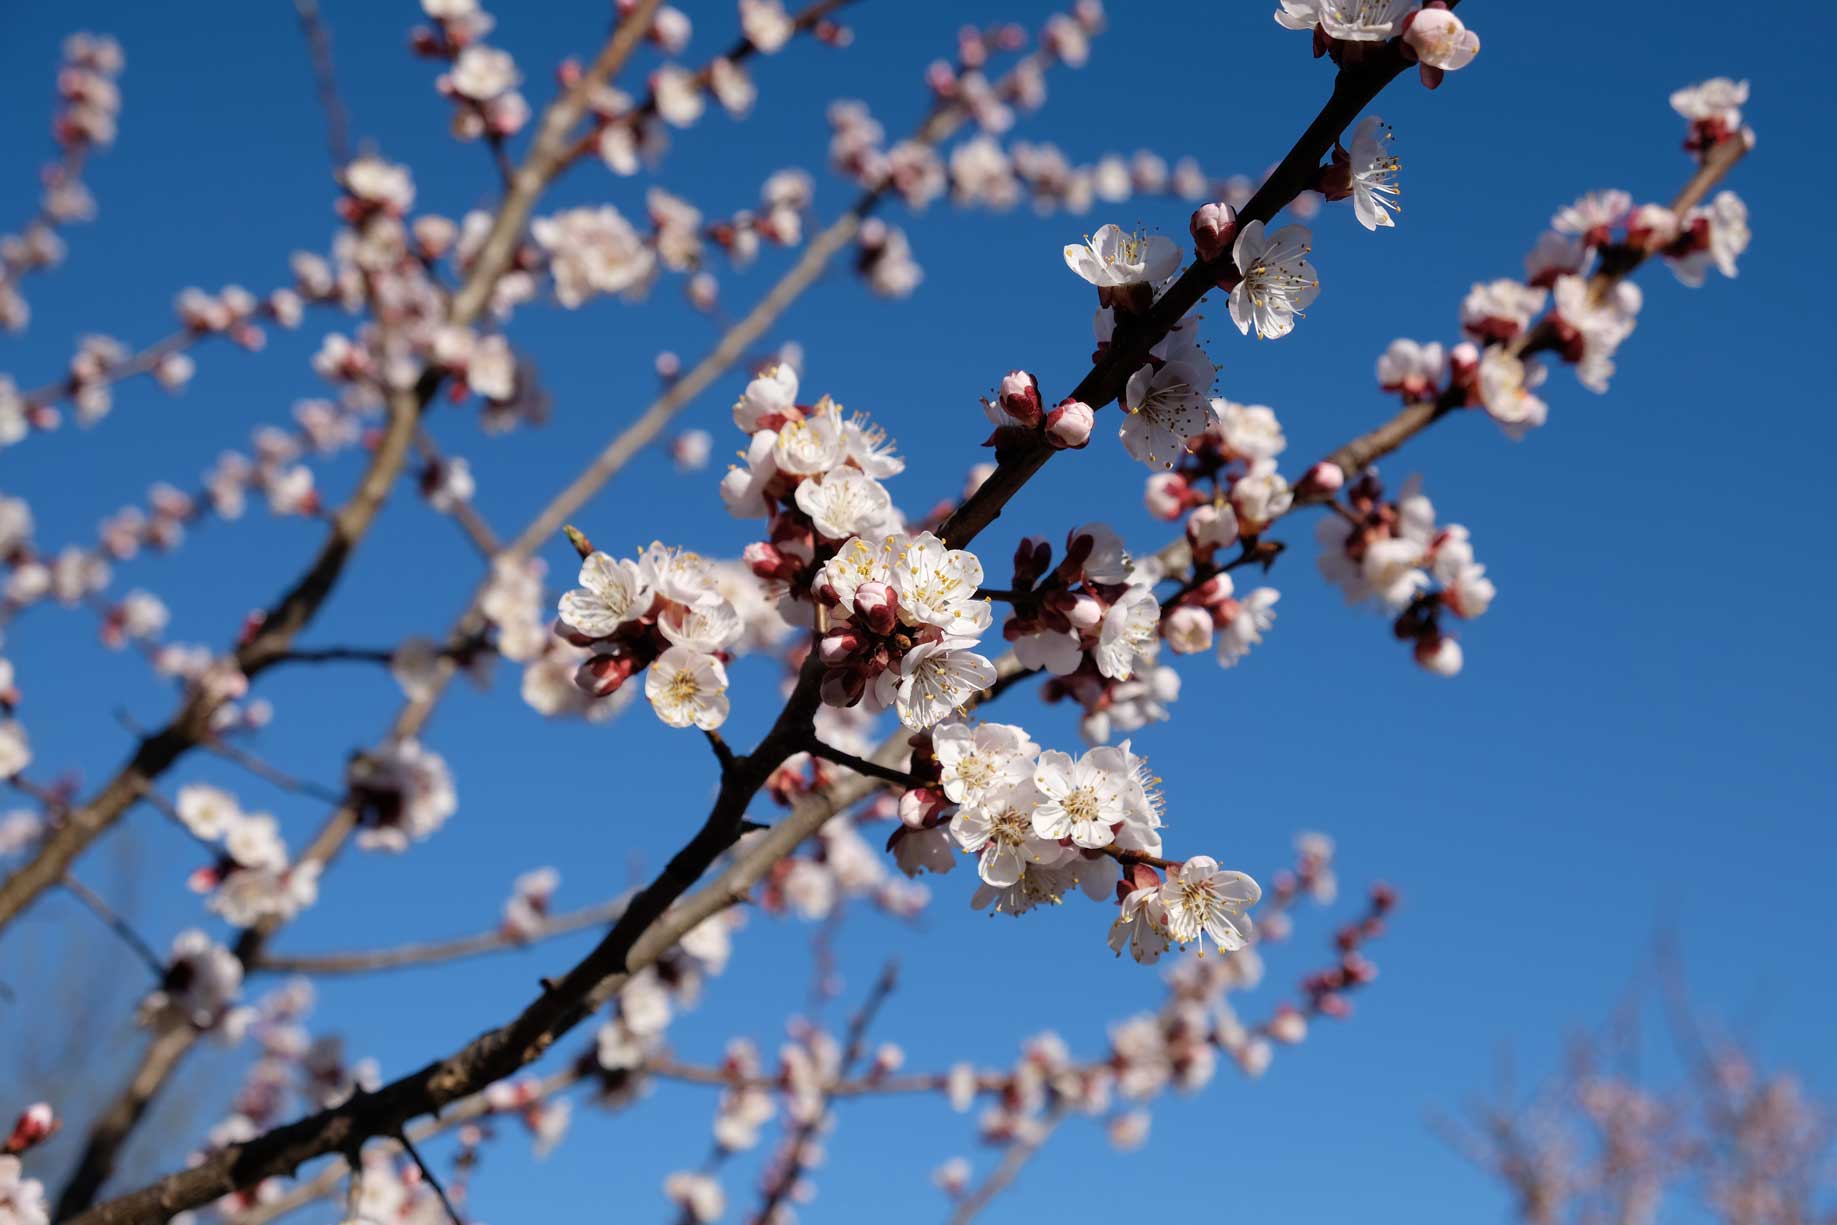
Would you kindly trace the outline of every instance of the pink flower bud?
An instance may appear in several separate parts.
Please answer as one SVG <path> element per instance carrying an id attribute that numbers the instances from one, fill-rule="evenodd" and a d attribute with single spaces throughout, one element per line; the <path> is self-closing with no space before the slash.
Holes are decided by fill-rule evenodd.
<path id="1" fill-rule="evenodd" d="M 1320 497 L 1329 497 L 1342 488 L 1345 482 L 1345 474 L 1338 464 L 1326 461 L 1314 464 L 1303 477 L 1296 488 L 1297 495 L 1304 499 Z"/>
<path id="2" fill-rule="evenodd" d="M 1221 506 L 1206 504 L 1195 508 L 1189 516 L 1186 525 L 1186 534 L 1194 553 L 1209 554 L 1236 541 L 1239 534 L 1236 514 L 1229 505 Z"/>
<path id="3" fill-rule="evenodd" d="M 840 627 L 825 634 L 819 644 L 818 651 L 819 657 L 824 664 L 833 667 L 843 664 L 859 651 L 863 643 L 861 636 L 849 627 Z"/>
<path id="4" fill-rule="evenodd" d="M 1179 517 L 1186 505 L 1190 489 L 1184 477 L 1175 473 L 1158 473 L 1148 478 L 1144 501 L 1149 513 L 1159 519 L 1170 522 Z"/>
<path id="5" fill-rule="evenodd" d="M 1290 1045 L 1297 1044 L 1304 1040 L 1307 1030 L 1306 1020 L 1301 1013 L 1292 1007 L 1285 1005 L 1273 1016 L 1267 1027 L 1270 1037 L 1279 1042 Z"/>
<path id="6" fill-rule="evenodd" d="M 884 635 L 890 633 L 898 623 L 899 598 L 897 592 L 885 582 L 869 581 L 858 586 L 855 593 L 854 610 L 863 623 L 875 634 Z"/>
<path id="7" fill-rule="evenodd" d="M 1343 996 L 1335 993 L 1328 993 L 1321 996 L 1317 1002 L 1317 1006 L 1322 1015 L 1338 1019 L 1342 1019 L 1349 1016 L 1352 1010 L 1350 1002 Z"/>
<path id="8" fill-rule="evenodd" d="M 637 669 L 636 661 L 628 654 L 601 654 L 584 661 L 577 670 L 574 679 L 577 687 L 597 698 L 603 698 L 617 691 Z"/>
<path id="9" fill-rule="evenodd" d="M 1094 631 L 1103 621 L 1107 610 L 1102 602 L 1088 595 L 1079 594 L 1066 614 L 1072 626 L 1082 631 Z"/>
<path id="10" fill-rule="evenodd" d="M 1042 416 L 1042 407 L 1036 378 L 1024 371 L 1016 370 L 1008 374 L 1001 383 L 999 394 L 999 407 L 1016 423 L 1029 427 L 1037 426 Z"/>
<path id="11" fill-rule="evenodd" d="M 819 689 L 823 703 L 834 707 L 848 708 L 858 704 L 864 696 L 867 682 L 867 673 L 856 667 L 829 670 L 824 676 Z"/>
<path id="12" fill-rule="evenodd" d="M 1044 427 L 1049 442 L 1056 449 L 1080 449 L 1088 444 L 1094 424 L 1094 411 L 1089 405 L 1074 399 L 1066 399 L 1045 416 Z"/>
<path id="13" fill-rule="evenodd" d="M 1193 213 L 1190 222 L 1190 232 L 1194 240 L 1196 253 L 1201 259 L 1209 262 L 1221 258 L 1230 250 L 1234 242 L 1237 223 L 1236 212 L 1228 203 L 1214 202 L 1203 205 Z"/>
<path id="14" fill-rule="evenodd" d="M 789 565 L 788 560 L 778 548 L 769 542 L 757 541 L 748 544 L 743 550 L 741 557 L 755 575 L 764 580 L 770 580 L 793 577 L 795 565 Z"/>
<path id="15" fill-rule="evenodd" d="M 1193 591 L 1192 598 L 1201 605 L 1215 609 L 1234 598 L 1234 584 L 1230 575 L 1222 573 L 1211 577 Z"/>
<path id="16" fill-rule="evenodd" d="M 1435 675 L 1449 678 L 1461 672 L 1463 661 L 1462 649 L 1455 639 L 1443 636 L 1432 631 L 1417 638 L 1414 647 L 1414 656 L 1418 664 Z"/>
<path id="17" fill-rule="evenodd" d="M 929 788 L 916 788 L 902 793 L 899 802 L 899 816 L 902 824 L 911 829 L 921 829 L 936 823 L 934 819 L 948 805 L 945 797 L 939 792 Z"/>

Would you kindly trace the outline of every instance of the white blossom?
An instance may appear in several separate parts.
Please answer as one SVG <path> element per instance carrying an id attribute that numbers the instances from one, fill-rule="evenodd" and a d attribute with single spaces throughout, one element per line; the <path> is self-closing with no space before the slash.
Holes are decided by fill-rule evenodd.
<path id="1" fill-rule="evenodd" d="M 1033 811 L 1033 830 L 1039 837 L 1055 841 L 1068 838 L 1078 847 L 1102 848 L 1116 839 L 1112 828 L 1126 819 L 1125 792 L 1129 782 L 1129 769 L 1122 751 L 1106 746 L 1088 750 L 1081 758 L 1076 759 L 1054 749 L 1040 754 L 1033 781 L 1042 797 Z"/>
<path id="2" fill-rule="evenodd" d="M 1280 338 L 1293 330 L 1294 320 L 1319 294 L 1319 280 L 1307 257 L 1312 236 L 1304 225 L 1288 225 L 1266 236 L 1262 221 L 1252 220 L 1241 227 L 1233 246 L 1233 258 L 1242 279 L 1229 293 L 1230 316 L 1244 335 L 1254 326 L 1259 338 Z"/>
<path id="3" fill-rule="evenodd" d="M 1547 404 L 1533 392 L 1544 380 L 1546 372 L 1538 362 L 1519 358 L 1500 345 L 1487 347 L 1481 359 L 1478 373 L 1481 398 L 1486 411 L 1514 439 L 1522 438 L 1528 430 L 1543 425 L 1547 418 Z"/>
<path id="4" fill-rule="evenodd" d="M 718 659 L 683 646 L 672 646 L 652 663 L 646 674 L 645 693 L 659 717 L 667 725 L 679 728 L 694 726 L 711 732 L 723 724 L 729 712 L 728 681 L 725 669 Z"/>
<path id="5" fill-rule="evenodd" d="M 1181 255 L 1179 246 L 1165 236 L 1127 233 L 1115 224 L 1106 224 L 1080 244 L 1068 244 L 1063 248 L 1067 267 L 1098 289 L 1119 288 L 1142 284 L 1157 287 L 1178 269 Z"/>
<path id="6" fill-rule="evenodd" d="M 1187 944 L 1209 936 L 1221 951 L 1233 952 L 1246 947 L 1254 937 L 1254 927 L 1246 911 L 1260 900 L 1261 890 L 1253 879 L 1241 872 L 1221 870 L 1214 858 L 1202 855 L 1190 857 L 1161 887 L 1161 901 L 1166 910 L 1169 934 L 1176 943 Z"/>

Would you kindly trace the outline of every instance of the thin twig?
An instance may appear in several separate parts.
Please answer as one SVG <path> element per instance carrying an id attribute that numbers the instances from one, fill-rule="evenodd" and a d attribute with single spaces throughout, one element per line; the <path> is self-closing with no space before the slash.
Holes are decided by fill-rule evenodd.
<path id="1" fill-rule="evenodd" d="M 783 1165 L 770 1180 L 759 1207 L 752 1219 L 756 1225 L 768 1225 L 776 1219 L 776 1212 L 790 1195 L 803 1172 L 805 1151 L 812 1142 L 827 1115 L 832 1086 L 825 1085 L 820 1106 L 811 1112 L 810 1117 L 796 1126 L 785 1144 Z M 897 984 L 897 959 L 888 959 L 866 998 L 848 1023 L 841 1057 L 837 1067 L 836 1082 L 845 1079 L 862 1057 L 867 1031 Z"/>
<path id="2" fill-rule="evenodd" d="M 730 770 L 733 766 L 735 757 L 732 749 L 718 731 L 711 729 L 704 729 L 704 735 L 723 772 Z"/>
<path id="3" fill-rule="evenodd" d="M 980 1213 L 995 1198 L 1014 1183 L 1023 1169 L 1051 1137 L 1064 1115 L 1064 1103 L 1060 1099 L 1036 1126 L 1038 1130 L 1024 1139 L 1017 1139 L 1010 1144 L 1001 1162 L 985 1181 L 959 1201 L 951 1217 L 952 1225 L 965 1225 Z"/>
<path id="4" fill-rule="evenodd" d="M 814 755 L 857 773 L 909 789 L 919 786 L 919 782 L 911 773 L 882 765 L 874 761 L 860 757 L 829 745 L 812 735 L 807 744 L 807 750 Z"/>
<path id="5" fill-rule="evenodd" d="M 253 753 L 214 734 L 203 743 L 206 750 L 231 762 L 284 791 L 309 797 L 333 804 L 340 804 L 345 797 L 341 790 L 310 780 L 300 778 L 279 769 Z"/>
<path id="6" fill-rule="evenodd" d="M 404 1129 L 396 1138 L 420 1172 L 427 1184 L 432 1187 L 453 1225 L 465 1225 L 464 1220 L 443 1186 L 441 1181 L 423 1158 Z"/>
<path id="7" fill-rule="evenodd" d="M 349 132 L 349 117 L 336 85 L 330 33 L 324 22 L 316 0 L 294 0 L 300 27 L 306 40 L 318 101 L 325 118 L 327 149 L 335 169 L 342 168 L 352 160 Z"/>
<path id="8" fill-rule="evenodd" d="M 447 962 L 502 951 L 517 949 L 584 929 L 604 925 L 617 919 L 630 899 L 627 894 L 548 919 L 537 931 L 520 936 L 500 928 L 446 941 L 414 943 L 382 949 L 341 953 L 296 955 L 261 953 L 248 968 L 252 973 L 259 971 L 320 976 L 357 974 Z"/>
<path id="9" fill-rule="evenodd" d="M 164 960 L 140 934 L 121 915 L 106 904 L 99 896 L 72 875 L 66 874 L 61 883 L 65 889 L 78 899 L 82 904 L 130 948 L 149 968 L 157 981 L 163 979 L 167 968 Z"/>

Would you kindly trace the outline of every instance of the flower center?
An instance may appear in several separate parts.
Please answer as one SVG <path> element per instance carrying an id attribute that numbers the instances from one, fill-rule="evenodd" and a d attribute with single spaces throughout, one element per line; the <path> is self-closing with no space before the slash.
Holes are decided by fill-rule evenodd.
<path id="1" fill-rule="evenodd" d="M 1074 823 L 1088 823 L 1098 820 L 1100 804 L 1095 791 L 1087 786 L 1070 792 L 1062 802 L 1062 806 Z"/>

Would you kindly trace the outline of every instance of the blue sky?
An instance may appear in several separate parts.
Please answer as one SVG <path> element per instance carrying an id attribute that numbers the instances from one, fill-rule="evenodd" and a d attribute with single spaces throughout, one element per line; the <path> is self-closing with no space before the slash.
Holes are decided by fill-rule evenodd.
<path id="1" fill-rule="evenodd" d="M 1757 235 L 1738 278 L 1691 291 L 1648 269 L 1645 313 L 1606 398 L 1553 373 L 1550 425 L 1517 445 L 1481 419 L 1447 421 L 1384 466 L 1389 477 L 1421 473 L 1444 518 L 1468 524 L 1501 597 L 1464 635 L 1468 669 L 1452 683 L 1418 672 L 1379 617 L 1348 608 L 1315 575 L 1310 522 L 1287 526 L 1279 625 L 1236 671 L 1190 660 L 1176 719 L 1137 738 L 1164 778 L 1176 843 L 1267 875 L 1303 828 L 1335 836 L 1348 889 L 1384 877 L 1405 897 L 1353 1021 L 1327 1026 L 1255 1084 L 1226 1075 L 1200 1097 L 1160 1103 L 1149 1148 L 1118 1158 L 1092 1126 L 1069 1126 L 993 1219 L 1071 1212 L 1079 1220 L 1145 1202 L 1293 1222 L 1495 1220 L 1505 1201 L 1430 1135 L 1423 1118 L 1485 1088 L 1502 1044 L 1528 1069 L 1551 1068 L 1567 1032 L 1603 1018 L 1648 963 L 1656 931 L 1677 932 L 1703 1003 L 1829 1095 L 1826 883 L 1837 797 L 1830 768 L 1829 515 L 1818 477 L 1837 436 L 1821 395 L 1828 253 L 1780 240 L 1789 216 L 1831 185 L 1828 165 L 1802 155 L 1829 91 L 1809 40 L 1728 40 L 1722 6 L 1602 7 L 1580 22 L 1479 0 L 1462 11 L 1485 40 L 1481 58 L 1433 95 L 1403 80 L 1379 101 L 1404 161 L 1405 209 L 1398 229 L 1371 236 L 1336 206 L 1315 227 L 1322 298 L 1281 343 L 1242 341 L 1214 303 L 1205 327 L 1225 395 L 1278 409 L 1295 470 L 1390 412 L 1370 365 L 1392 336 L 1453 340 L 1458 302 L 1472 281 L 1512 273 L 1555 207 L 1598 187 L 1664 201 L 1690 172 L 1669 90 L 1713 74 L 1752 77 L 1759 150 L 1735 171 Z M 28 386 L 55 376 L 78 334 L 160 335 L 180 287 L 280 284 L 290 250 L 323 246 L 333 226 L 321 131 L 290 7 L 209 1 L 183 10 L 78 0 L 8 13 L 0 46 L 0 97 L 18 121 L 0 159 L 0 211 L 28 213 L 58 38 L 74 27 L 115 32 L 129 55 L 121 139 L 91 173 L 102 217 L 72 233 L 69 265 L 27 286 L 36 316 L 25 338 L 0 338 L 0 367 Z M 491 695 L 457 694 L 427 735 L 459 772 L 462 812 L 408 857 L 350 856 L 280 946 L 298 951 L 391 944 L 488 926 L 517 870 L 559 864 L 563 906 L 596 900 L 662 860 L 699 820 L 711 780 L 705 747 L 636 709 L 611 727 L 546 724 L 520 704 L 508 676 Z M 1184 236 L 1186 206 L 1142 199 L 1107 216 L 901 214 L 927 278 L 908 302 L 873 301 L 845 270 L 831 273 L 772 334 L 806 346 L 806 384 L 884 422 L 911 462 L 894 495 L 915 510 L 956 491 L 985 431 L 976 398 L 1018 365 L 1058 397 L 1087 367 L 1090 300 L 1058 249 L 1107 219 Z M 1057 141 L 1076 161 L 1143 147 L 1254 176 L 1284 153 L 1328 92 L 1331 70 L 1257 6 L 1152 1 L 1118 9 L 1083 73 L 1054 75 L 1049 106 L 1018 133 Z M 1159 1000 L 1153 972 L 1110 959 L 1101 909 L 1081 903 L 1009 924 L 970 913 L 962 870 L 942 880 L 920 932 L 865 918 L 840 949 L 853 995 L 895 954 L 903 980 L 878 1029 L 919 1068 L 966 1056 L 997 1066 L 1042 1027 L 1094 1054 L 1110 1021 Z M 965 20 L 1042 20 L 1045 0 L 916 6 L 869 0 L 848 15 L 858 38 L 845 52 L 802 44 L 759 67 L 760 107 L 742 126 L 716 115 L 680 138 L 656 180 L 717 214 L 752 204 L 765 174 L 787 164 L 819 172 L 817 216 L 833 215 L 853 193 L 821 172 L 829 99 L 863 97 L 894 133 L 922 113 L 921 71 Z M 181 399 L 136 385 L 97 430 L 37 437 L 0 457 L 0 490 L 32 501 L 45 545 L 92 539 L 94 523 L 162 478 L 183 482 L 320 387 L 307 366 L 312 328 L 256 356 L 211 348 Z M 540 363 L 558 410 L 546 429 L 486 439 L 468 411 L 437 411 L 433 430 L 479 474 L 481 512 L 512 530 L 652 395 L 654 352 L 702 353 L 716 333 L 666 289 L 646 308 L 532 309 L 512 338 Z M 573 1139 L 539 1169 L 515 1136 L 490 1154 L 471 1201 L 483 1221 L 665 1216 L 659 1180 L 705 1152 L 711 1095 L 663 1087 L 637 1113 L 579 1117 Z M 446 107 L 404 42 L 418 6 L 325 1 L 355 132 L 414 168 L 422 205 L 452 214 L 489 201 L 485 156 L 445 137 Z M 43 777 L 64 765 L 96 784 L 129 748 L 113 711 L 160 721 L 172 698 L 136 661 L 101 649 L 88 616 L 44 609 L 8 631 Z M 0 1043 L 23 1052 L 72 1027 L 105 1048 L 74 1094 L 113 1085 L 139 1040 L 124 1023 L 140 967 L 52 897 L 0 947 L 0 975 L 22 998 L 0 1011 Z M 326 984 L 317 1019 L 397 1075 L 504 1018 L 586 938 L 449 969 Z M 377 645 L 444 628 L 477 574 L 459 534 L 410 496 L 395 497 L 309 641 Z M 971 1124 L 934 1102 L 848 1109 L 806 1220 L 842 1220 L 867 1203 L 888 1225 L 943 1217 L 927 1171 L 972 1144 Z M 222 643 L 300 567 L 321 529 L 256 514 L 119 574 L 166 597 L 176 639 Z M 280 715 L 258 747 L 283 768 L 332 780 L 350 749 L 381 734 L 396 700 L 388 678 L 351 668 L 284 670 L 262 683 Z M 671 1032 L 685 1057 L 713 1057 L 735 1025 L 771 1049 L 808 982 L 807 929 L 755 921 L 703 1009 Z M 1051 464 L 978 545 L 985 558 L 1099 512 L 1145 548 L 1166 535 L 1140 508 L 1141 470 L 1111 440 L 1108 416 L 1091 450 Z M 592 536 L 622 550 L 653 538 L 731 554 L 750 537 L 713 496 L 717 469 L 685 480 L 651 454 L 576 517 Z M 181 883 L 194 852 L 144 809 L 81 866 L 160 942 L 206 917 Z M 594 47 L 606 6 L 573 0 L 501 11 L 498 33 L 544 100 L 548 64 Z M 225 781 L 304 842 L 322 811 L 196 761 L 178 776 Z M 641 185 L 585 166 L 554 197 L 641 211 Z M 1322 955 L 1327 924 L 1303 921 L 1297 944 L 1272 956 L 1271 1005 Z M 776 710 L 761 671 L 741 670 L 732 733 L 743 744 Z M 141 1137 L 134 1168 L 171 1167 L 193 1136 L 174 1111 Z M 1005 712 L 1052 744 L 1074 739 L 1066 712 L 1017 695 Z M 730 451 L 733 374 L 686 413 Z M 693 6 L 696 62 L 732 37 L 726 3 Z M 722 278 L 729 304 L 751 302 L 783 262 Z M 81 1017 L 42 1006 L 46 974 L 86 1000 Z M 334 495 L 355 480 L 350 459 L 320 472 Z M 216 1056 L 197 1065 L 221 1088 L 235 1068 Z M 208 1122 L 217 1101 L 177 1102 Z M 748 1205 L 751 1168 L 728 1191 Z"/>

